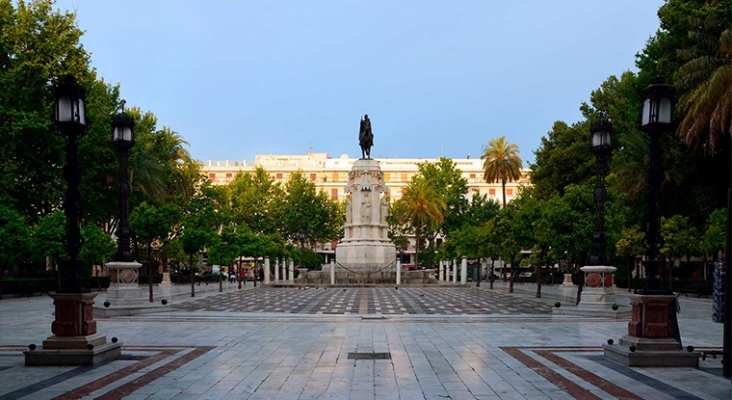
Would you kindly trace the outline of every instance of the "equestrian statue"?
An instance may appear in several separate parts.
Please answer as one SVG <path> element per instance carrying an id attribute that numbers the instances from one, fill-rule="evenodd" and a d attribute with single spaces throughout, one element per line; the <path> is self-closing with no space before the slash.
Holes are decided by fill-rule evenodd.
<path id="1" fill-rule="evenodd" d="M 370 154 L 371 147 L 373 146 L 373 136 L 371 124 L 370 119 L 366 113 L 360 122 L 359 142 L 362 152 L 362 159 L 371 159 Z"/>

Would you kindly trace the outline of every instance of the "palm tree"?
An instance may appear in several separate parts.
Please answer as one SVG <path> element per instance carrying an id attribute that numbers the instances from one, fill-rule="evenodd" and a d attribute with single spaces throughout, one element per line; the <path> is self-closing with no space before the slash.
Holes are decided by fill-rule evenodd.
<path id="1" fill-rule="evenodd" d="M 692 144 L 706 143 L 706 151 L 714 152 L 715 145 L 724 134 L 732 134 L 732 126 L 730 122 L 732 115 L 732 26 L 722 23 L 710 18 L 696 25 L 701 27 L 688 33 L 694 43 L 693 47 L 679 51 L 680 55 L 687 60 L 674 75 L 674 80 L 681 93 L 678 106 L 685 116 L 678 129 L 679 135 L 685 138 L 686 142 Z M 726 27 L 717 38 L 718 32 Z"/>
<path id="2" fill-rule="evenodd" d="M 505 136 L 489 140 L 489 146 L 484 148 L 481 158 L 483 162 L 484 180 L 488 183 L 501 182 L 502 186 L 503 202 L 503 207 L 506 207 L 506 182 L 518 181 L 521 177 L 522 161 L 519 155 L 519 149 L 517 145 L 512 143 L 507 143 Z"/>
<path id="3" fill-rule="evenodd" d="M 406 187 L 404 195 L 399 201 L 395 208 L 400 214 L 398 218 L 401 222 L 409 224 L 415 229 L 416 245 L 416 250 L 415 263 L 419 266 L 419 243 L 424 229 L 434 230 L 442 224 L 446 207 L 444 200 L 426 178 L 419 176 L 415 176 Z"/>

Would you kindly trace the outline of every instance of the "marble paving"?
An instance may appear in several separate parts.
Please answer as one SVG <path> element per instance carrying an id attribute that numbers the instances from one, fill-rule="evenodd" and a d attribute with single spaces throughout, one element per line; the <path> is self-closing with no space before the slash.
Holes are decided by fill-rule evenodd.
<path id="1" fill-rule="evenodd" d="M 91 367 L 24 367 L 22 350 L 50 335 L 53 306 L 48 296 L 0 300 L 0 400 L 25 399 L 509 399 L 732 399 L 732 384 L 721 376 L 720 357 L 702 360 L 700 368 L 629 368 L 604 360 L 600 346 L 609 338 L 619 338 L 627 329 L 627 321 L 550 315 L 550 308 L 555 300 L 535 299 L 529 295 L 485 288 L 321 289 L 251 288 L 210 294 L 185 301 L 176 299 L 169 312 L 98 320 L 99 331 L 124 343 L 122 359 Z M 721 346 L 722 325 L 711 322 L 711 301 L 682 298 L 679 322 L 684 343 L 709 352 Z M 349 353 L 389 353 L 391 359 L 349 359 Z"/>

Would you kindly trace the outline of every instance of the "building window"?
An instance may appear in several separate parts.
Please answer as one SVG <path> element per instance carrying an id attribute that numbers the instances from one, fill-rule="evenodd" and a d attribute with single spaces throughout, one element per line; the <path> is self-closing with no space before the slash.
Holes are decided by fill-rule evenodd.
<path id="1" fill-rule="evenodd" d="M 209 179 L 213 181 L 216 179 L 216 174 L 214 173 L 209 173 Z"/>
<path id="2" fill-rule="evenodd" d="M 331 196 L 332 200 L 337 200 L 338 198 L 338 190 L 337 188 L 333 188 L 332 190 L 331 188 Z"/>
<path id="3" fill-rule="evenodd" d="M 472 173 L 469 175 L 469 178 L 474 179 L 476 178 L 476 174 Z"/>
<path id="4" fill-rule="evenodd" d="M 334 182 L 338 182 L 339 180 L 339 174 L 337 173 L 333 173 L 332 176 L 332 181 Z"/>
<path id="5" fill-rule="evenodd" d="M 495 194 L 495 189 L 489 189 L 489 195 L 491 196 L 495 196 L 496 192 Z"/>
<path id="6" fill-rule="evenodd" d="M 513 196 L 513 189 L 506 189 L 507 196 Z"/>
<path id="7" fill-rule="evenodd" d="M 386 172 L 388 173 L 384 173 L 384 181 L 386 182 L 390 182 L 390 173 Z"/>
<path id="8" fill-rule="evenodd" d="M 311 173 L 310 175 L 310 179 L 311 181 L 315 181 L 316 179 L 316 173 Z"/>
<path id="9" fill-rule="evenodd" d="M 283 179 L 283 174 L 281 173 L 277 173 L 276 175 L 276 179 L 281 180 Z"/>
<path id="10" fill-rule="evenodd" d="M 232 177 L 232 173 L 226 173 L 226 177 L 227 179 L 231 179 Z"/>
<path id="11" fill-rule="evenodd" d="M 401 174 L 401 182 L 405 183 L 408 182 L 408 177 L 406 173 L 402 173 L 404 174 Z"/>

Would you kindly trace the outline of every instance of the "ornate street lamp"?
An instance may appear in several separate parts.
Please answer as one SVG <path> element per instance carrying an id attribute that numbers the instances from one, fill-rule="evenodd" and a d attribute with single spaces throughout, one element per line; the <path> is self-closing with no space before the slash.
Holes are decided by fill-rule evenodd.
<path id="1" fill-rule="evenodd" d="M 596 213 L 595 224 L 592 239 L 592 253 L 586 265 L 597 266 L 605 266 L 609 265 L 609 260 L 605 254 L 606 238 L 604 226 L 604 204 L 607 198 L 607 194 L 605 186 L 605 177 L 607 173 L 607 157 L 611 150 L 611 145 L 612 123 L 608 120 L 604 118 L 600 118 L 592 122 L 590 131 L 591 133 L 591 143 L 590 150 L 596 155 L 596 166 L 597 180 L 594 192 L 594 199 L 596 206 Z"/>
<path id="2" fill-rule="evenodd" d="M 112 120 L 112 143 L 116 147 L 119 158 L 119 181 L 117 190 L 119 201 L 119 222 L 115 234 L 117 238 L 118 247 L 117 251 L 113 254 L 112 259 L 118 262 L 134 262 L 134 255 L 130 250 L 130 233 L 128 217 L 130 186 L 128 182 L 128 168 L 127 163 L 129 150 L 134 146 L 134 121 L 132 117 L 124 112 L 124 99 L 121 104 L 122 109 L 121 112 L 115 115 Z"/>
<path id="3" fill-rule="evenodd" d="M 660 136 L 670 128 L 673 118 L 675 88 L 671 85 L 666 85 L 662 76 L 654 79 L 653 83 L 642 91 L 642 113 L 639 127 L 650 138 L 650 162 L 647 172 L 647 179 L 649 188 L 648 197 L 648 204 L 646 210 L 646 232 L 644 240 L 644 245 L 646 249 L 646 259 L 643 263 L 646 271 L 646 278 L 642 294 L 663 294 L 658 280 L 658 276 L 662 262 L 658 257 L 661 245 L 660 222 L 662 215 L 659 203 L 660 186 L 663 179 L 663 172 L 660 162 Z"/>
<path id="4" fill-rule="evenodd" d="M 67 183 L 64 205 L 64 210 L 67 222 L 66 227 L 66 248 L 69 258 L 63 262 L 68 270 L 68 278 L 59 289 L 59 293 L 86 293 L 91 291 L 87 288 L 82 287 L 78 271 L 83 260 L 78 258 L 82 243 L 80 231 L 81 219 L 81 210 L 79 188 L 81 173 L 78 158 L 78 140 L 83 134 L 87 127 L 85 111 L 85 102 L 86 90 L 78 84 L 73 76 L 67 74 L 62 81 L 53 87 L 54 103 L 54 109 L 53 122 L 60 132 L 67 137 L 66 158 L 66 164 L 64 168 L 63 175 Z"/>

